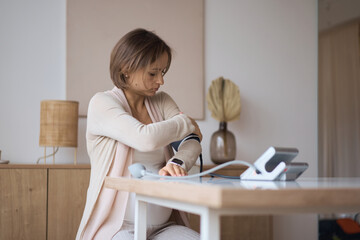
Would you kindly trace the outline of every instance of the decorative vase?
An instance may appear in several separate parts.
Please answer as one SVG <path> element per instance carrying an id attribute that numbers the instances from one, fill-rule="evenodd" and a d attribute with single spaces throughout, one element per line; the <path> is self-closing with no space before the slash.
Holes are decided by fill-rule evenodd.
<path id="1" fill-rule="evenodd" d="M 214 163 L 219 164 L 229 161 L 234 160 L 236 156 L 236 142 L 235 137 L 233 133 L 227 130 L 227 122 L 220 122 L 219 129 L 219 130 L 213 133 L 211 137 L 210 148 L 210 153 L 211 159 Z"/>

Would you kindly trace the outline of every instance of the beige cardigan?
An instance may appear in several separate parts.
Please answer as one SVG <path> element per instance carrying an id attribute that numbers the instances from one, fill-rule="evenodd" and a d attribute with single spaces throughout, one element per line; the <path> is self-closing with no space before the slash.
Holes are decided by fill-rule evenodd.
<path id="1" fill-rule="evenodd" d="M 194 131 L 191 121 L 185 114 L 179 114 L 180 110 L 170 96 L 163 92 L 158 93 L 154 97 L 146 98 L 145 104 L 153 123 L 146 125 L 132 117 L 130 108 L 122 90 L 115 88 L 110 91 L 98 93 L 90 100 L 87 119 L 87 148 L 91 164 L 91 173 L 85 208 L 77 234 L 76 239 L 110 239 L 121 229 L 128 197 L 128 193 L 105 188 L 103 186 L 105 176 L 120 176 L 131 177 L 127 167 L 132 163 L 133 148 L 142 151 L 151 151 L 164 146 L 167 161 L 173 154 L 168 144 L 181 139 Z M 195 162 L 201 150 L 200 144 L 193 140 L 194 151 L 179 151 L 176 156 L 185 161 L 186 169 L 190 169 Z"/>

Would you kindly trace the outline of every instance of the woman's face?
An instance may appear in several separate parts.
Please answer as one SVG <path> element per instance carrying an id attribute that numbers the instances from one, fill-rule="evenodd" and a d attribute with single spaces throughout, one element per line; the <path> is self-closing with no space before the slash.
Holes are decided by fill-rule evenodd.
<path id="1" fill-rule="evenodd" d="M 154 96 L 160 87 L 160 86 L 164 84 L 164 80 L 163 77 L 167 69 L 168 59 L 168 55 L 165 53 L 147 68 L 139 70 L 129 75 L 128 83 L 129 87 L 127 90 L 142 96 Z"/>

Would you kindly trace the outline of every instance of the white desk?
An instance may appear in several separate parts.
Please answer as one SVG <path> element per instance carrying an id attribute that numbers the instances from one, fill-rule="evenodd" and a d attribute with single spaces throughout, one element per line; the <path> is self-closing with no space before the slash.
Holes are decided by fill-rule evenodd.
<path id="1" fill-rule="evenodd" d="M 152 203 L 201 215 L 201 222 L 200 231 L 202 240 L 220 240 L 220 215 L 278 214 L 311 213 L 360 212 L 360 178 L 346 178 L 300 179 L 294 182 L 269 182 L 230 180 L 205 178 L 177 181 L 142 179 L 113 178 L 107 177 L 105 181 L 105 187 L 136 193 L 135 234 L 135 240 L 146 240 L 146 203 Z"/>

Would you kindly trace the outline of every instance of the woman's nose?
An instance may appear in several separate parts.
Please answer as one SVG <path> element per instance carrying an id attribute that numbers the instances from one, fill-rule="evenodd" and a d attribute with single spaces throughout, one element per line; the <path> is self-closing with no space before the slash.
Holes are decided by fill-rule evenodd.
<path id="1" fill-rule="evenodd" d="M 160 75 L 157 80 L 157 83 L 161 85 L 165 84 L 164 83 L 164 79 L 162 75 Z"/>

